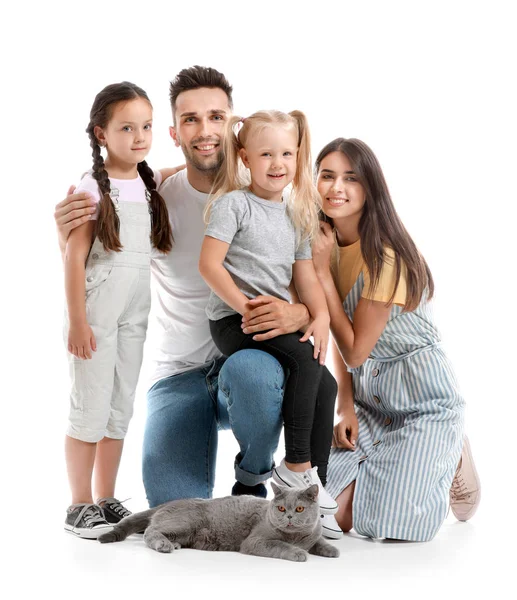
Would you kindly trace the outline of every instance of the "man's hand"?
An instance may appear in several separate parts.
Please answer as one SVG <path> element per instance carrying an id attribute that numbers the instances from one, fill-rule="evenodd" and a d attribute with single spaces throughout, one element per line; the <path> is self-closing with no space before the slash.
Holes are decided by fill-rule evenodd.
<path id="1" fill-rule="evenodd" d="M 67 197 L 63 201 L 56 205 L 54 216 L 58 234 L 59 245 L 62 252 L 64 251 L 70 231 L 81 225 L 89 220 L 96 209 L 95 202 L 88 192 L 83 192 L 74 195 L 75 186 L 70 186 Z"/>
<path id="2" fill-rule="evenodd" d="M 257 341 L 264 341 L 284 334 L 291 333 L 304 329 L 308 324 L 310 320 L 309 313 L 304 304 L 291 304 L 283 300 L 270 296 L 258 296 L 248 302 L 247 306 L 248 310 L 243 316 L 243 329 L 244 333 L 249 334 L 266 331 L 268 333 L 262 333 L 254 336 L 253 339 Z"/>

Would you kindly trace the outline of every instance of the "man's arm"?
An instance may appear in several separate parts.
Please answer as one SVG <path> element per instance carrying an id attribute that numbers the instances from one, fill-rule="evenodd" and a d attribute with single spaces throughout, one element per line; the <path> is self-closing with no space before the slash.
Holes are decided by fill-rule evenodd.
<path id="1" fill-rule="evenodd" d="M 74 195 L 75 186 L 70 186 L 67 197 L 63 201 L 56 205 L 54 215 L 58 236 L 59 247 L 63 257 L 68 238 L 71 231 L 91 219 L 91 215 L 96 211 L 96 204 L 94 200 L 88 192 L 81 192 Z"/>

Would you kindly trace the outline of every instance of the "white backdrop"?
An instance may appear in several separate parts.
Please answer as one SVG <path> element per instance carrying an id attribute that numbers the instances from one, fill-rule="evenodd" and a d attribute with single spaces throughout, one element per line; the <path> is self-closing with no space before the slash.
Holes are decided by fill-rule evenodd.
<path id="1" fill-rule="evenodd" d="M 106 84 L 127 79 L 146 89 L 154 106 L 154 146 L 147 160 L 155 168 L 179 164 L 184 159 L 167 134 L 172 121 L 168 98 L 168 83 L 180 69 L 199 63 L 222 70 L 234 86 L 235 112 L 245 115 L 262 108 L 305 110 L 311 124 L 314 154 L 335 136 L 359 137 L 370 145 L 380 159 L 398 211 L 432 269 L 436 285 L 436 316 L 468 404 L 466 425 L 484 487 L 482 505 L 476 518 L 501 531 L 507 527 L 501 507 L 513 505 L 513 434 L 516 420 L 514 280 L 513 236 L 516 213 L 515 33 L 510 16 L 510 2 L 303 2 L 280 1 L 167 3 L 94 1 L 73 3 L 29 2 L 2 10 L 2 108 L 3 222 L 1 235 L 3 334 L 1 393 L 4 408 L 3 481 L 10 495 L 1 501 L 12 507 L 13 496 L 26 507 L 15 511 L 21 518 L 33 503 L 47 507 L 46 529 L 59 527 L 69 498 L 62 449 L 68 406 L 68 374 L 61 332 L 64 299 L 62 271 L 53 222 L 54 205 L 66 195 L 66 191 L 92 163 L 85 129 L 93 97 Z M 146 506 L 140 471 L 141 444 L 145 414 L 145 394 L 149 363 L 145 361 L 119 477 L 118 494 L 137 510 Z M 215 495 L 227 494 L 233 482 L 232 462 L 237 447 L 230 433 L 221 436 Z"/>

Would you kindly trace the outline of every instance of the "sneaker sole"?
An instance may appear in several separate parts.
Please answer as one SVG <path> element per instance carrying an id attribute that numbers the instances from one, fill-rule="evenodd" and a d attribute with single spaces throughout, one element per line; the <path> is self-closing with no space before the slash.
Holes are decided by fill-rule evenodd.
<path id="1" fill-rule="evenodd" d="M 339 507 L 336 502 L 334 506 L 323 506 L 319 503 L 320 513 L 327 515 L 333 515 L 337 513 Z M 295 488 L 282 479 L 277 473 L 275 468 L 273 470 L 272 479 L 280 486 L 287 487 L 293 489 Z"/>
<path id="2" fill-rule="evenodd" d="M 100 526 L 92 530 L 90 529 L 86 529 L 74 528 L 73 526 L 65 524 L 64 528 L 66 532 L 76 536 L 83 539 L 89 539 L 96 540 L 101 535 L 110 531 L 113 529 L 113 525 L 104 526 Z"/>
<path id="3" fill-rule="evenodd" d="M 322 535 L 327 538 L 332 539 L 340 539 L 344 535 L 342 531 L 338 531 L 322 526 Z"/>
<path id="4" fill-rule="evenodd" d="M 322 514 L 329 515 L 333 515 L 337 513 L 339 507 L 336 503 L 335 507 L 327 507 L 320 505 L 320 511 Z"/>

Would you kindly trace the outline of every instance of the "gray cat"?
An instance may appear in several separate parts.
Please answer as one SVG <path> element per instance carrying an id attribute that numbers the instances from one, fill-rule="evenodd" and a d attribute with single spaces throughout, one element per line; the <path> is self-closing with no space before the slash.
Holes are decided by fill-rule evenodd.
<path id="1" fill-rule="evenodd" d="M 325 557 L 338 557 L 340 551 L 322 538 L 318 497 L 318 485 L 313 485 L 304 490 L 298 489 L 281 488 L 271 483 L 275 495 L 272 501 L 249 496 L 240 496 L 211 499 L 188 499 L 172 501 L 125 518 L 110 531 L 98 537 L 101 543 L 123 541 L 129 535 L 145 529 L 144 540 L 149 547 L 159 552 L 169 553 L 182 547 L 213 551 L 236 551 L 246 554 L 276 558 L 302 562 L 307 560 L 308 553 Z"/>

